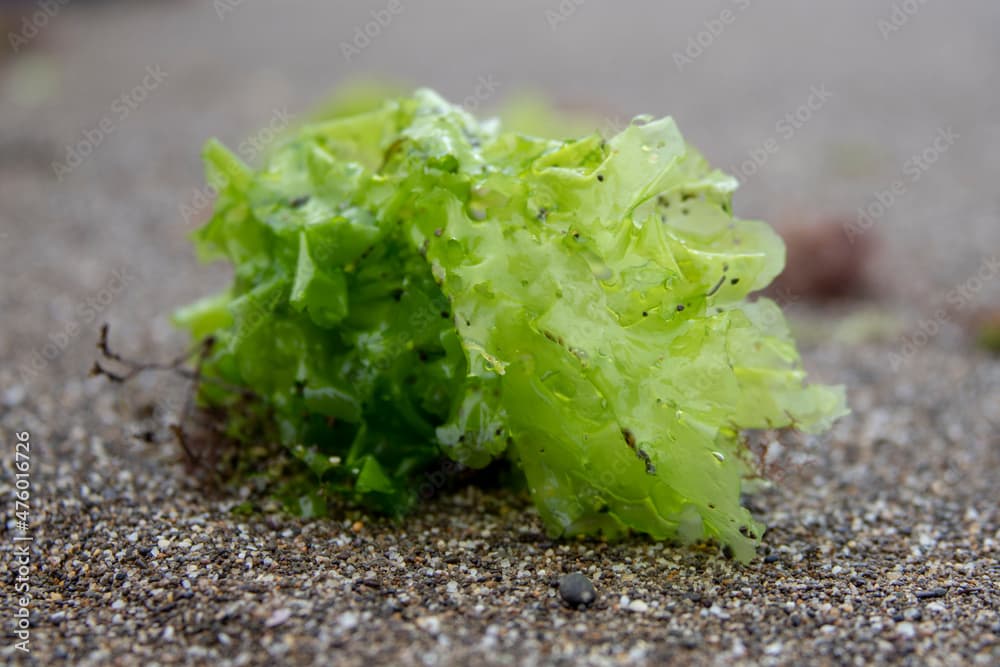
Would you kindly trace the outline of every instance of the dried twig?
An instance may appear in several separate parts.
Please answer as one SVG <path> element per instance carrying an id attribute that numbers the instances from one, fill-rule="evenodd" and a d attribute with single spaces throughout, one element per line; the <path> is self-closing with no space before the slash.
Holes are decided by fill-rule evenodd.
<path id="1" fill-rule="evenodd" d="M 196 412 L 195 398 L 202 383 L 212 384 L 231 392 L 245 399 L 256 399 L 257 395 L 249 389 L 203 374 L 203 366 L 216 341 L 213 337 L 207 337 L 176 358 L 166 362 L 141 362 L 129 359 L 112 350 L 109 341 L 109 327 L 106 322 L 101 328 L 97 347 L 105 361 L 124 368 L 120 373 L 96 360 L 90 374 L 103 376 L 116 383 L 126 383 L 144 372 L 159 371 L 172 373 L 192 383 L 178 422 L 168 426 L 192 468 L 197 468 L 209 472 L 218 482 L 218 471 L 198 454 L 192 446 L 186 425 L 195 420 Z M 186 366 L 194 357 L 194 369 Z"/>
<path id="2" fill-rule="evenodd" d="M 257 394 L 245 387 L 233 384 L 212 376 L 204 376 L 201 371 L 203 361 L 214 347 L 215 339 L 210 336 L 205 338 L 183 354 L 168 362 L 139 362 L 125 358 L 111 349 L 108 340 L 109 327 L 106 322 L 101 328 L 100 336 L 97 346 L 104 358 L 125 367 L 126 373 L 117 373 L 95 361 L 91 371 L 92 376 L 103 376 L 116 383 L 124 383 L 145 372 L 154 371 L 168 371 L 186 379 L 201 383 L 211 384 L 248 398 L 258 398 Z M 197 357 L 198 361 L 195 370 L 184 366 L 193 357 Z"/>

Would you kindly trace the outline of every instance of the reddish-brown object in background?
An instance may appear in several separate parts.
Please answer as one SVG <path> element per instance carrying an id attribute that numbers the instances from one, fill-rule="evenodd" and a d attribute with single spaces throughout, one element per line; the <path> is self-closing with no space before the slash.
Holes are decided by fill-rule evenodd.
<path id="1" fill-rule="evenodd" d="M 971 318 L 971 328 L 976 337 L 977 343 L 983 348 L 994 353 L 1000 354 L 1000 307 L 980 309 Z"/>
<path id="2" fill-rule="evenodd" d="M 770 295 L 795 295 L 796 299 L 819 302 L 862 296 L 868 289 L 867 268 L 874 253 L 875 243 L 871 233 L 849 236 L 847 231 L 852 219 L 844 217 L 831 217 L 812 223 L 780 224 L 775 227 L 785 241 L 787 252 L 785 269 L 765 292 Z"/>

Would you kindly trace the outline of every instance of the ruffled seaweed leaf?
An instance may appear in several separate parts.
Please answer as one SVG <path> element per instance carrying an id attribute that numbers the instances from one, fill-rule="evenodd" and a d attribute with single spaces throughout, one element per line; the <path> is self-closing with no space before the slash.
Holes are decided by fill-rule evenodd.
<path id="1" fill-rule="evenodd" d="M 313 469 L 317 487 L 398 514 L 413 503 L 422 470 L 443 454 L 469 467 L 481 467 L 505 455 L 517 461 L 543 519 L 554 534 L 622 535 L 629 530 L 686 542 L 713 537 L 744 562 L 752 556 L 764 529 L 740 504 L 740 488 L 747 471 L 740 429 L 787 427 L 819 431 L 845 411 L 842 389 L 804 385 L 804 373 L 779 308 L 768 300 L 747 301 L 747 295 L 766 286 L 783 268 L 784 245 L 767 224 L 733 218 L 730 199 L 737 182 L 709 165 L 681 136 L 673 120 L 637 121 L 607 141 L 597 134 L 566 142 L 502 132 L 496 123 L 481 123 L 426 89 L 373 111 L 303 127 L 253 171 L 214 141 L 205 148 L 210 180 L 220 193 L 214 216 L 195 238 L 204 257 L 225 256 L 236 268 L 231 289 L 178 312 L 178 320 L 196 336 L 212 334 L 217 342 L 205 371 L 254 389 L 274 412 L 279 438 Z M 202 396 L 209 403 L 226 401 L 214 388 Z M 313 509 L 315 490 L 302 496 Z"/>

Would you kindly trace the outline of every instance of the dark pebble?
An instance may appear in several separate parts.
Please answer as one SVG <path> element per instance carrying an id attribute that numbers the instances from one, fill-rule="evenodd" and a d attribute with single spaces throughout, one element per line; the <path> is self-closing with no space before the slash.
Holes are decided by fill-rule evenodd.
<path id="1" fill-rule="evenodd" d="M 590 580 L 581 573 L 576 572 L 564 576 L 560 579 L 559 586 L 559 593 L 563 600 L 568 604 L 574 606 L 584 605 L 584 606 L 592 604 L 596 599 L 596 592 L 594 587 Z"/>
<path id="2" fill-rule="evenodd" d="M 920 600 L 937 598 L 944 597 L 947 591 L 943 588 L 935 588 L 925 591 L 919 591 L 915 593 L 916 598 Z"/>
<path id="3" fill-rule="evenodd" d="M 702 641 L 701 637 L 698 635 L 686 635 L 682 638 L 681 643 L 682 647 L 688 650 L 693 650 L 697 648 L 701 645 Z"/>

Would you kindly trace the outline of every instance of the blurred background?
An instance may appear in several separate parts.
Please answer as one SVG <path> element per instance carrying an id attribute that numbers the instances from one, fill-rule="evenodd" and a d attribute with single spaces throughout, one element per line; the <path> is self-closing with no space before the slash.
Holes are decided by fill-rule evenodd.
<path id="1" fill-rule="evenodd" d="M 997 267 L 981 264 L 1000 249 L 1000 93 L 999 5 L 989 0 L 805 3 L 788 0 L 737 0 L 613 3 L 578 0 L 408 3 L 404 0 L 342 3 L 255 0 L 96 2 L 48 1 L 0 4 L 5 46 L 0 51 L 0 305 L 5 315 L 0 340 L 4 347 L 38 343 L 38 336 L 81 316 L 80 300 L 100 294 L 126 266 L 131 275 L 108 303 L 86 312 L 84 347 L 89 347 L 97 319 L 119 319 L 141 346 L 175 340 L 164 315 L 173 307 L 224 284 L 224 269 L 196 266 L 185 236 L 208 215 L 211 193 L 203 188 L 199 150 L 207 137 L 218 136 L 250 161 L 280 132 L 308 117 L 314 106 L 348 84 L 382 82 L 402 90 L 427 85 L 478 113 L 528 118 L 542 102 L 581 116 L 567 134 L 586 126 L 609 133 L 637 114 L 673 115 L 688 138 L 715 164 L 740 178 L 736 213 L 775 222 L 790 241 L 790 269 L 781 286 L 795 303 L 845 294 L 911 324 L 933 316 L 950 291 L 980 273 L 966 297 L 946 311 L 942 328 L 962 327 L 997 301 Z M 898 323 L 867 319 L 861 329 L 904 334 Z"/>
<path id="2" fill-rule="evenodd" d="M 577 0 L 413 3 L 397 0 L 343 3 L 243 0 L 131 2 L 48 1 L 0 4 L 4 48 L 0 49 L 0 183 L 1 342 L 5 348 L 39 342 L 38 336 L 80 317 L 80 301 L 99 294 L 127 266 L 131 277 L 95 315 L 86 309 L 87 348 L 98 319 L 120 319 L 142 346 L 172 339 L 165 312 L 224 283 L 224 270 L 196 266 L 185 236 L 208 215 L 211 193 L 203 188 L 199 150 L 207 137 L 218 136 L 250 161 L 279 133 L 305 118 L 316 105 L 348 84 L 382 82 L 403 90 L 425 84 L 478 113 L 531 116 L 532 105 L 548 104 L 583 116 L 568 134 L 586 126 L 609 133 L 639 113 L 674 116 L 687 137 L 715 164 L 740 178 L 736 213 L 778 223 L 790 246 L 790 303 L 842 294 L 880 300 L 879 309 L 911 323 L 933 315 L 950 291 L 981 272 L 969 295 L 945 314 L 944 329 L 982 318 L 980 310 L 997 301 L 997 269 L 979 266 L 1000 248 L 1000 95 L 998 91 L 1000 5 L 990 0 L 947 2 L 845 0 L 837 3 L 738 0 L 612 3 Z M 892 329 L 893 323 L 866 321 L 864 328 Z"/>

